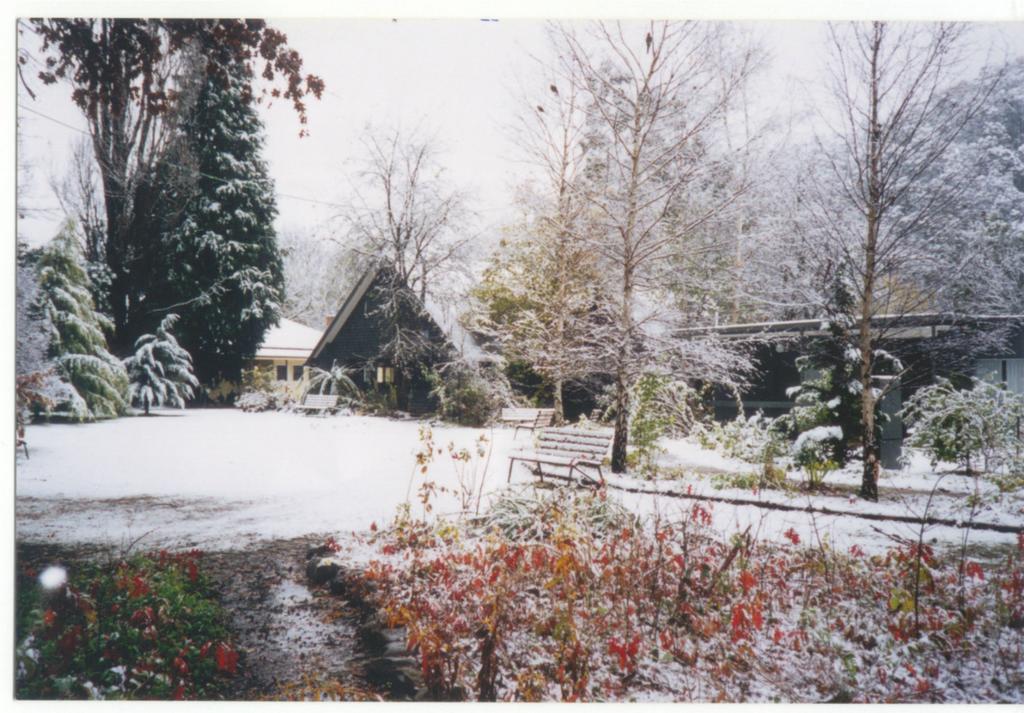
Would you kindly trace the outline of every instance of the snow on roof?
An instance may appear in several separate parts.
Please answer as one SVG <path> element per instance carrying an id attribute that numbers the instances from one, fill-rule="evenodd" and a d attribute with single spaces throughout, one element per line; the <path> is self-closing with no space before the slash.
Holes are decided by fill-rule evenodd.
<path id="1" fill-rule="evenodd" d="M 256 358 L 295 358 L 306 359 L 316 345 L 322 335 L 320 331 L 294 321 L 282 318 L 277 326 L 270 329 L 267 333 L 262 344 L 255 354 Z"/>
<path id="2" fill-rule="evenodd" d="M 476 340 L 459 322 L 457 313 L 453 305 L 442 303 L 428 296 L 423 304 L 425 310 L 443 332 L 463 359 L 472 364 L 478 364 L 491 358 L 479 345 Z"/>

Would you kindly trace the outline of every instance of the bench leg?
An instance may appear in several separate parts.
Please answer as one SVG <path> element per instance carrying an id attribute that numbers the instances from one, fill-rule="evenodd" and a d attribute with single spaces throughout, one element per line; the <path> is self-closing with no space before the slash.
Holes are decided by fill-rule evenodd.
<path id="1" fill-rule="evenodd" d="M 510 463 L 508 472 L 507 483 L 510 483 L 511 479 L 512 471 L 515 461 L 515 458 L 510 458 Z"/>

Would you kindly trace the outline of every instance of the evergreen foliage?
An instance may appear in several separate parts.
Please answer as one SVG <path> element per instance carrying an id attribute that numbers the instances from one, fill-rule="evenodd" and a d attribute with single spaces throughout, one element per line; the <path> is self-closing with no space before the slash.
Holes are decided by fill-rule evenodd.
<path id="1" fill-rule="evenodd" d="M 334 363 L 329 370 L 316 367 L 310 367 L 308 386 L 303 396 L 311 394 L 335 394 L 349 399 L 358 400 L 361 395 L 360 389 L 354 380 L 354 370 Z"/>
<path id="2" fill-rule="evenodd" d="M 192 73 L 184 69 L 196 57 L 202 58 L 200 76 L 232 82 L 244 102 L 268 96 L 290 102 L 301 122 L 300 136 L 306 135 L 306 96 L 321 97 L 324 81 L 304 70 L 302 56 L 287 44 L 286 35 L 256 18 L 146 18 L 38 18 L 19 25 L 19 32 L 31 28 L 41 42 L 38 78 L 44 85 L 72 85 L 71 99 L 85 117 L 102 195 L 96 222 L 86 221 L 88 261 L 105 263 L 109 269 L 95 274 L 106 299 L 97 301 L 116 322 L 116 345 L 128 352 L 134 336 L 153 327 L 153 287 L 160 264 L 153 261 L 159 231 L 152 228 L 167 217 L 160 208 L 169 186 L 159 170 L 169 136 L 192 104 Z"/>
<path id="3" fill-rule="evenodd" d="M 171 330 L 178 318 L 176 314 L 168 314 L 161 322 L 155 333 L 142 335 L 135 343 L 136 351 L 134 355 L 124 360 L 130 383 L 130 397 L 133 404 L 140 405 L 148 416 L 151 407 L 166 404 L 184 409 L 185 399 L 191 399 L 198 382 L 192 370 L 192 359 L 188 352 L 179 345 Z"/>
<path id="4" fill-rule="evenodd" d="M 463 425 L 478 427 L 486 425 L 504 401 L 501 386 L 504 381 L 493 374 L 486 374 L 484 370 L 475 368 L 460 362 L 454 362 L 439 369 L 424 369 L 424 376 L 431 388 L 431 394 L 439 403 L 438 413 L 446 420 Z"/>
<path id="5" fill-rule="evenodd" d="M 473 296 L 480 307 L 473 328 L 498 340 L 510 362 L 525 362 L 544 379 L 552 393 L 557 420 L 564 419 L 563 390 L 567 383 L 584 379 L 595 371 L 595 332 L 610 321 L 598 306 L 603 303 L 599 288 L 600 272 L 592 249 L 566 232 L 552 229 L 550 216 L 543 216 L 532 224 L 522 225 L 519 237 L 502 241 L 500 251 L 494 256 Z"/>
<path id="6" fill-rule="evenodd" d="M 957 389 L 949 380 L 940 378 L 935 384 L 920 390 L 911 398 L 903 414 L 910 428 L 909 445 L 923 449 L 935 463 L 942 462 L 956 463 L 970 473 L 979 466 L 982 472 L 1024 475 L 1024 444 L 1021 440 L 1020 428 L 1024 417 L 1024 397 L 1009 391 L 1003 386 L 975 379 L 970 389 Z"/>
<path id="7" fill-rule="evenodd" d="M 74 225 L 68 222 L 50 244 L 43 249 L 38 259 L 39 295 L 38 307 L 50 325 L 49 355 L 62 379 L 74 387 L 56 407 L 56 412 L 77 419 L 107 418 L 122 415 L 126 406 L 127 376 L 121 362 L 108 351 L 105 332 L 113 329 L 110 319 L 95 310 L 82 254 L 74 233 Z"/>
<path id="8" fill-rule="evenodd" d="M 207 76 L 199 89 L 194 106 L 182 120 L 177 139 L 178 153 L 191 157 L 196 173 L 192 187 L 178 189 L 189 193 L 179 220 L 164 236 L 164 272 L 159 290 L 150 300 L 177 311 L 182 316 L 177 328 L 181 342 L 194 357 L 197 376 L 206 384 L 221 378 L 238 381 L 243 363 L 252 358 L 267 332 L 278 320 L 283 299 L 283 269 L 273 226 L 276 213 L 273 184 L 262 156 L 263 126 L 247 95 L 241 68 L 224 76 Z"/>
<path id="9" fill-rule="evenodd" d="M 856 342 L 856 318 L 853 313 L 855 304 L 849 284 L 839 276 L 832 276 L 826 308 L 828 335 L 810 344 L 810 354 L 797 358 L 797 366 L 802 375 L 801 384 L 788 390 L 786 394 L 794 400 L 793 408 L 785 420 L 791 434 L 797 438 L 813 431 L 832 434 L 826 438 L 816 441 L 810 459 L 815 460 L 818 454 L 824 454 L 821 459 L 843 466 L 853 454 L 854 449 L 863 442 L 863 428 L 861 423 L 862 387 L 859 377 L 861 358 Z M 876 349 L 872 357 L 878 373 L 900 373 L 903 369 L 902 364 L 885 350 Z M 875 422 L 876 438 L 881 436 L 881 428 L 887 418 L 881 411 L 881 401 L 875 402 Z"/>

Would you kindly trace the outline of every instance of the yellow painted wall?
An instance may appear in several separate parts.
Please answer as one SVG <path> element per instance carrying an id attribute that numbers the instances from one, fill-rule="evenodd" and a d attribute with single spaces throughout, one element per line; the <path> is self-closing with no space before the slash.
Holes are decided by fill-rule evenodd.
<path id="1" fill-rule="evenodd" d="M 257 367 L 264 368 L 271 367 L 276 378 L 279 366 L 286 366 L 287 380 L 275 380 L 275 385 L 280 391 L 288 394 L 296 400 L 300 398 L 309 381 L 309 369 L 304 369 L 300 380 L 294 380 L 294 367 L 305 365 L 305 359 L 293 359 L 280 358 L 276 359 L 259 359 L 248 365 L 246 369 Z M 214 400 L 225 400 L 233 393 L 238 394 L 240 387 L 237 383 L 223 381 L 215 388 L 209 390 L 210 398 Z"/>

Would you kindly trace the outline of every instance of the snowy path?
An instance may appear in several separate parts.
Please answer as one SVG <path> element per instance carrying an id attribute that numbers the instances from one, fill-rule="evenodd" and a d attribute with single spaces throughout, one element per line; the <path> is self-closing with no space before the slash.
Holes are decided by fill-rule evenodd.
<path id="1" fill-rule="evenodd" d="M 390 520 L 409 490 L 415 455 L 420 448 L 419 423 L 369 417 L 311 417 L 285 413 L 247 414 L 236 410 L 194 410 L 84 425 L 35 425 L 28 429 L 31 460 L 19 456 L 17 467 L 17 534 L 20 541 L 117 544 L 144 535 L 144 546 L 196 546 L 208 549 L 239 548 L 257 541 L 349 532 Z M 838 548 L 883 549 L 894 537 L 917 539 L 919 528 L 903 523 L 875 523 L 856 518 L 773 511 L 756 507 L 716 504 L 710 507 L 715 526 L 726 535 L 749 526 L 762 537 L 783 541 L 791 528 L 805 542 L 828 541 Z M 435 425 L 434 444 L 471 448 L 481 432 L 494 440 L 484 491 L 490 494 L 505 487 L 508 452 L 531 443 L 525 432 L 514 441 L 511 429 L 473 429 Z M 865 508 L 884 513 L 919 514 L 925 496 L 901 496 L 873 506 L 853 498 L 762 492 L 760 497 L 801 505 L 816 504 L 846 509 Z M 675 463 L 722 472 L 752 468 L 678 440 L 668 445 Z M 676 499 L 611 491 L 631 507 L 646 513 L 657 509 L 675 518 L 693 503 Z M 640 482 L 629 478 L 615 481 L 651 488 L 687 489 L 715 496 L 751 498 L 750 491 L 714 488 L 707 480 Z M 437 457 L 427 476 L 441 486 L 456 490 L 459 484 L 448 451 Z M 982 546 L 1013 543 L 1013 534 L 972 531 L 969 542 Z M 979 517 L 981 521 L 1022 522 L 1019 502 Z M 962 506 L 963 495 L 951 480 L 952 491 L 938 503 L 936 515 L 948 516 Z M 926 532 L 926 540 L 950 544 L 960 542 L 960 529 L 934 526 Z M 433 500 L 435 513 L 456 512 L 458 500 L 449 494 L 437 494 Z M 930 481 L 913 473 L 895 476 L 889 485 L 919 486 Z M 516 468 L 513 483 L 532 481 L 524 468 Z M 413 481 L 413 507 L 418 508 L 414 492 L 424 477 L 418 473 Z"/>

